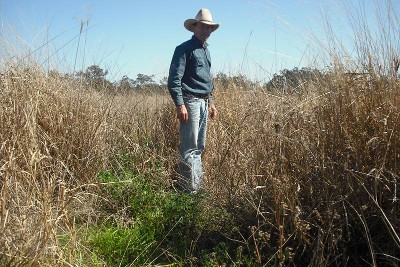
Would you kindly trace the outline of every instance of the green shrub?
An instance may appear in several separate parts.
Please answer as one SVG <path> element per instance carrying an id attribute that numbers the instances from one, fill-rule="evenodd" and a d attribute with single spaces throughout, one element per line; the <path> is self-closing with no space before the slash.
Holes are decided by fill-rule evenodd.
<path id="1" fill-rule="evenodd" d="M 118 220 L 104 223 L 90 232 L 88 240 L 94 252 L 111 266 L 124 266 L 132 264 L 137 265 L 151 262 L 153 258 L 159 261 L 170 261 L 163 251 L 168 251 L 176 258 L 182 258 L 189 249 L 193 237 L 199 236 L 201 227 L 201 209 L 199 204 L 201 197 L 179 192 L 168 192 L 166 188 L 152 179 L 141 176 L 135 176 L 127 171 L 122 177 L 115 176 L 110 173 L 104 172 L 99 177 L 104 195 L 108 199 L 107 203 L 115 209 L 127 209 L 124 222 Z"/>

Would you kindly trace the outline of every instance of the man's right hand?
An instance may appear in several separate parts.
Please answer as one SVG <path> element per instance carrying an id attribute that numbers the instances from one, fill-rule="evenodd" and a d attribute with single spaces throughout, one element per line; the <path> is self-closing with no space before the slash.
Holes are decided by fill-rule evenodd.
<path id="1" fill-rule="evenodd" d="M 180 122 L 187 122 L 188 120 L 188 113 L 185 105 L 180 105 L 178 106 L 177 107 L 177 118 L 178 118 Z"/>

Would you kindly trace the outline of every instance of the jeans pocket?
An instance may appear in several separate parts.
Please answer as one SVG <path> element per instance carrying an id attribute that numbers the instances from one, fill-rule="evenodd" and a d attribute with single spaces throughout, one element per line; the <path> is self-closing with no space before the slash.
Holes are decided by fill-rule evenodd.
<path id="1" fill-rule="evenodd" d="M 192 95 L 187 95 L 183 96 L 183 97 L 185 104 L 192 104 L 198 102 L 199 102 L 200 98 L 197 97 Z"/>

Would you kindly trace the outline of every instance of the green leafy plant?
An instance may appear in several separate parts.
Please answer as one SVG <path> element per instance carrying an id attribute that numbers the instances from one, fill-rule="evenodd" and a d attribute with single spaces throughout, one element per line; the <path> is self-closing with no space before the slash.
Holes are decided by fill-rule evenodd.
<path id="1" fill-rule="evenodd" d="M 119 206 L 127 210 L 125 222 L 121 223 L 117 221 L 107 222 L 97 228 L 93 228 L 89 235 L 88 242 L 98 256 L 102 258 L 111 266 L 144 264 L 153 261 L 167 261 L 171 254 L 178 258 L 184 257 L 189 248 L 193 237 L 199 234 L 202 227 L 200 224 L 202 220 L 197 220 L 201 216 L 200 197 L 180 192 L 169 191 L 152 179 L 141 176 L 135 176 L 126 171 L 121 178 L 105 172 L 99 176 L 105 196 L 109 197 L 109 203 L 113 203 L 115 209 L 119 202 Z M 169 251 L 169 257 L 164 251 Z"/>

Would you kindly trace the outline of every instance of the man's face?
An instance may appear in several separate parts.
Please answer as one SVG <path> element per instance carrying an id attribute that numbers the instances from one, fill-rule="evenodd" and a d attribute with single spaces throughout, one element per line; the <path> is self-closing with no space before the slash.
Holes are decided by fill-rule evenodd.
<path id="1" fill-rule="evenodd" d="M 203 43 L 207 41 L 207 40 L 210 36 L 213 28 L 213 26 L 198 22 L 193 26 L 193 30 L 194 34 L 199 40 L 203 42 Z"/>

